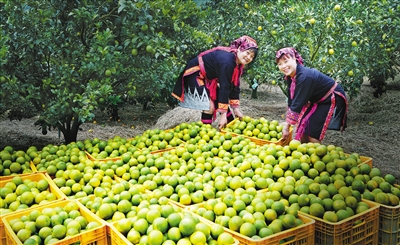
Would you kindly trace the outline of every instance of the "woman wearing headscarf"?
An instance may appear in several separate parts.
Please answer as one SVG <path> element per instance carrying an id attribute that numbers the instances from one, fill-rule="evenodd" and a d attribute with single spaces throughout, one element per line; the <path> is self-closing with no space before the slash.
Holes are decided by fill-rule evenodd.
<path id="1" fill-rule="evenodd" d="M 310 68 L 303 66 L 303 60 L 299 53 L 292 47 L 288 47 L 280 49 L 276 53 L 276 62 L 280 71 L 284 74 L 284 78 L 287 83 L 288 93 L 288 106 L 286 116 L 286 123 L 283 130 L 282 138 L 288 138 L 290 126 L 296 126 L 296 132 L 295 139 L 299 140 L 303 143 L 310 142 L 321 143 L 328 129 L 335 130 L 344 130 L 346 126 L 348 105 L 345 93 L 341 85 L 328 76 L 315 69 Z"/>
<path id="2" fill-rule="evenodd" d="M 240 90 L 240 78 L 243 72 L 244 66 L 252 62 L 257 57 L 258 47 L 256 41 L 252 38 L 248 36 L 242 36 L 231 43 L 229 47 L 219 46 L 201 53 L 196 57 L 190 60 L 187 64 L 175 85 L 172 95 L 180 101 L 181 106 L 202 110 L 201 121 L 206 124 L 211 124 L 216 117 L 216 112 L 220 113 L 220 119 L 218 125 L 219 129 L 225 128 L 226 124 L 233 120 L 235 116 L 241 118 L 243 117 L 240 107 L 240 102 L 239 98 Z"/>

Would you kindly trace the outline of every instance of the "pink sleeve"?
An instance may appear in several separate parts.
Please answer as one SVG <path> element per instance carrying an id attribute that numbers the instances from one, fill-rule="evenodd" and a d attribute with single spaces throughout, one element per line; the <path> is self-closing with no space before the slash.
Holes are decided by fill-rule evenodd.
<path id="1" fill-rule="evenodd" d="M 288 107 L 286 114 L 286 122 L 291 125 L 293 125 L 297 124 L 298 119 L 299 117 L 299 113 L 293 111 L 289 108 Z"/>

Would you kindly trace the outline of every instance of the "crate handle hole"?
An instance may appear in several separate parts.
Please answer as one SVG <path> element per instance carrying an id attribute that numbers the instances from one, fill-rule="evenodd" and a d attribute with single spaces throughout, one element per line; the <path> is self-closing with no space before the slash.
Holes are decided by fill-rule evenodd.
<path id="1" fill-rule="evenodd" d="M 356 221 L 353 223 L 354 228 L 355 227 L 365 224 L 365 220 L 364 219 L 361 219 Z"/>

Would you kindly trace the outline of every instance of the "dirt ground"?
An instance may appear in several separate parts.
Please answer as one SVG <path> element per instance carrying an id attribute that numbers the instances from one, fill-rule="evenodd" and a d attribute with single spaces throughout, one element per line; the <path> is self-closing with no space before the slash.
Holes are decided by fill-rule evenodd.
<path id="1" fill-rule="evenodd" d="M 389 173 L 394 174 L 399 182 L 400 176 L 399 138 L 400 134 L 400 90 L 389 90 L 379 98 L 373 98 L 372 93 L 373 89 L 367 85 L 363 85 L 360 96 L 350 99 L 349 103 L 348 126 L 345 132 L 329 131 L 322 143 L 327 145 L 331 144 L 342 147 L 346 153 L 357 153 L 363 156 L 372 157 L 374 167 L 378 167 L 384 174 Z M 117 136 L 129 138 L 141 134 L 146 130 L 152 128 L 166 129 L 171 128 L 184 121 L 188 122 L 200 120 L 200 112 L 177 107 L 172 109 L 165 104 L 156 104 L 149 110 L 142 111 L 142 105 L 132 105 L 126 106 L 119 111 L 120 122 L 109 121 L 108 115 L 102 112 L 97 112 L 95 122 L 83 124 L 78 134 L 78 140 L 90 139 L 94 138 L 107 139 Z M 35 145 L 39 149 L 48 144 L 63 144 L 63 136 L 57 131 L 51 131 L 46 135 L 42 135 L 40 130 L 34 126 L 34 122 L 37 118 L 24 119 L 20 121 L 10 121 L 3 115 L 0 119 L 0 150 L 7 145 L 11 145 L 16 149 L 26 150 L 30 145 Z M 251 99 L 251 90 L 243 84 L 241 99 L 243 113 L 254 118 L 264 117 L 268 119 L 275 119 L 283 122 L 286 109 L 285 97 L 278 87 L 270 85 L 263 86 L 258 89 L 258 99 Z"/>

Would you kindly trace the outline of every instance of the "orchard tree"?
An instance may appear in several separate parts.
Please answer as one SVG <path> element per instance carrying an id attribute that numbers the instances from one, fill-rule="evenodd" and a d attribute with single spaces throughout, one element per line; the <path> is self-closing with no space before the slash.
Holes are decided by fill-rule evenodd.
<path id="1" fill-rule="evenodd" d="M 364 38 L 360 42 L 364 41 L 360 48 L 365 56 L 365 63 L 369 65 L 366 66 L 368 73 L 366 74 L 370 80 L 373 88 L 375 87 L 374 96 L 378 97 L 386 91 L 388 77 L 394 79 L 395 76 L 400 73 L 400 32 L 398 27 L 400 24 L 400 0 L 388 1 L 373 1 L 363 12 L 363 18 L 361 17 L 359 23 L 363 19 L 365 23 Z"/>
<path id="2" fill-rule="evenodd" d="M 262 1 L 252 0 L 240 1 L 224 0 L 210 3 L 210 15 L 204 22 L 202 26 L 213 31 L 218 39 L 225 40 L 226 43 L 236 37 L 245 34 L 252 36 L 259 42 L 259 55 L 255 63 L 251 66 L 246 74 L 245 79 L 253 90 L 253 97 L 256 97 L 256 90 L 258 85 L 264 83 L 278 84 L 282 90 L 286 92 L 286 85 L 275 63 L 275 51 L 283 47 L 291 46 L 296 48 L 302 55 L 307 66 L 315 68 L 331 76 L 341 83 L 350 96 L 356 96 L 365 77 L 369 78 L 372 86 L 376 87 L 375 96 L 380 95 L 385 88 L 387 79 L 394 76 L 398 71 L 400 34 L 398 29 L 400 8 L 399 1 L 375 1 L 347 0 L 328 3 L 312 0 L 297 1 L 293 0 Z"/>
<path id="3" fill-rule="evenodd" d="M 198 9 L 196 3 L 189 1 L 151 1 L 140 0 L 136 1 L 72 1 L 15 0 L 0 2 L 1 44 L 0 54 L 1 76 L 1 92 L 0 113 L 7 111 L 10 120 L 40 115 L 36 123 L 45 135 L 51 129 L 61 130 L 66 143 L 76 141 L 79 127 L 82 123 L 92 120 L 96 109 L 103 107 L 105 102 L 110 101 L 117 96 L 142 97 L 160 100 L 164 99 L 180 70 L 189 46 L 210 41 L 206 34 L 190 26 L 197 18 Z"/>
<path id="4" fill-rule="evenodd" d="M 7 81 L 2 85 L 2 102 L 5 108 L 10 110 L 9 115 L 10 120 L 40 114 L 39 118 L 35 124 L 39 126 L 44 134 L 52 128 L 60 130 L 63 134 L 66 142 L 76 141 L 77 133 L 80 125 L 94 117 L 93 111 L 97 106 L 97 102 L 100 98 L 107 97 L 112 91 L 112 71 L 119 67 L 122 54 L 121 46 L 114 42 L 113 25 L 117 18 L 117 5 L 92 5 L 86 1 L 80 3 L 75 1 L 60 2 L 56 1 L 20 1 L 7 1 L 1 8 L 1 17 L 2 28 L 8 36 L 6 43 L 8 50 L 1 68 Z"/>
<path id="5" fill-rule="evenodd" d="M 172 87 L 188 59 L 197 53 L 199 47 L 209 46 L 214 42 L 208 35 L 208 34 L 197 29 L 198 23 L 204 13 L 199 11 L 199 5 L 192 1 L 182 1 L 178 0 L 172 1 L 148 1 L 144 0 L 134 1 L 129 1 L 121 0 L 119 3 L 119 14 L 123 16 L 121 30 L 118 40 L 129 50 L 128 62 L 130 63 L 127 75 L 118 74 L 119 77 L 124 76 L 128 76 L 133 79 L 128 80 L 121 88 L 126 89 L 127 87 L 138 94 L 137 99 L 145 103 L 149 100 L 154 100 L 159 101 L 166 100 L 171 104 L 175 102 L 171 95 Z"/>

